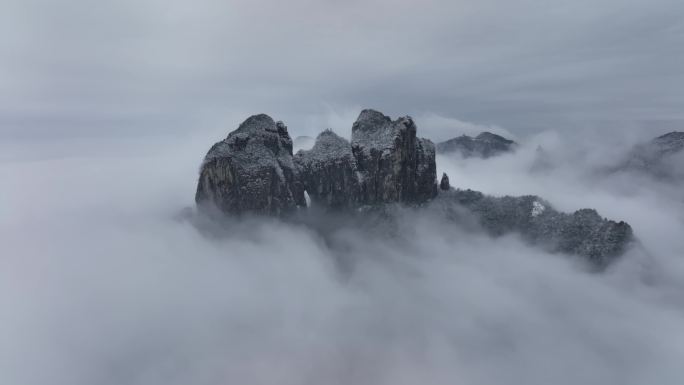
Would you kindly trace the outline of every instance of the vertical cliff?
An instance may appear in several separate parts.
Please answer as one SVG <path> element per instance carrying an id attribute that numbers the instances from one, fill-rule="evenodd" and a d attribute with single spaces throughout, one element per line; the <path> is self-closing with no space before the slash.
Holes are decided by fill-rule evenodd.
<path id="1" fill-rule="evenodd" d="M 287 131 L 287 127 L 281 122 L 276 123 L 269 116 L 262 114 L 250 117 L 244 122 L 224 140 L 213 145 L 207 154 L 202 164 L 195 199 L 199 206 L 211 205 L 216 207 L 225 213 L 237 215 L 247 213 L 264 214 L 278 216 L 284 215 L 305 204 L 303 192 L 297 183 L 298 178 L 292 156 L 292 141 Z"/>

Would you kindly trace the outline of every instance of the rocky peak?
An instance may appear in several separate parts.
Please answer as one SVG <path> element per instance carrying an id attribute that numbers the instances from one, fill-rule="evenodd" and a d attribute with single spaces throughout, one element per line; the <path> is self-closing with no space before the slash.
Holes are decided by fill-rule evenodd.
<path id="1" fill-rule="evenodd" d="M 227 153 L 233 151 L 244 152 L 248 149 L 260 151 L 262 146 L 275 155 L 292 155 L 292 142 L 287 131 L 287 127 L 281 122 L 276 122 L 269 116 L 265 114 L 258 114 L 250 117 L 241 124 L 237 129 L 230 133 L 224 141 L 216 143 L 206 156 L 204 161 L 223 156 Z"/>
<path id="2" fill-rule="evenodd" d="M 300 173 L 302 186 L 313 202 L 329 208 L 372 206 L 389 203 L 421 204 L 436 196 L 436 170 L 434 146 L 430 141 L 416 137 L 416 125 L 410 117 L 405 117 L 394 120 L 375 110 L 363 110 L 352 128 L 352 143 L 328 130 L 320 134 L 311 150 L 298 152 L 294 159 Z"/>
<path id="3" fill-rule="evenodd" d="M 387 127 L 392 123 L 391 119 L 380 112 L 372 109 L 363 109 L 352 127 L 352 132 L 358 131 L 361 132 L 374 132 Z"/>
<path id="4" fill-rule="evenodd" d="M 437 144 L 437 152 L 446 154 L 451 153 L 459 153 L 464 157 L 474 157 L 487 158 L 515 150 L 516 143 L 499 135 L 488 132 L 482 132 L 474 138 L 470 136 L 464 135 Z"/>
<path id="5" fill-rule="evenodd" d="M 228 214 L 257 213 L 275 215 L 283 215 L 304 203 L 303 191 L 297 189 L 294 163 L 292 157 L 292 142 L 287 131 L 287 127 L 281 122 L 276 123 L 268 114 L 253 115 L 246 120 L 224 140 L 217 143 L 209 150 L 202 164 L 196 195 L 196 202 L 201 206 L 212 205 Z"/>
<path id="6" fill-rule="evenodd" d="M 350 142 L 339 136 L 329 129 L 319 134 L 312 149 L 307 151 L 301 150 L 296 154 L 294 160 L 298 170 L 300 183 L 302 187 L 308 194 L 313 204 L 332 209 L 352 208 L 359 203 L 360 195 L 359 184 L 360 184 L 356 161 L 352 154 Z"/>
<path id="7" fill-rule="evenodd" d="M 475 140 L 492 143 L 499 143 L 511 145 L 515 142 L 513 141 L 505 138 L 499 135 L 489 132 L 485 132 L 487 131 L 481 133 L 475 137 Z"/>
<path id="8" fill-rule="evenodd" d="M 634 171 L 649 175 L 661 180 L 680 180 L 684 179 L 684 173 L 681 168 L 684 163 L 684 132 L 679 132 L 675 131 L 655 138 L 648 142 L 637 145 L 630 151 L 625 160 L 615 167 L 613 171 Z"/>
<path id="9" fill-rule="evenodd" d="M 658 137 L 654 139 L 651 143 L 659 148 L 663 154 L 672 153 L 678 152 L 684 149 L 684 132 L 680 132 L 674 131 Z"/>
<path id="10" fill-rule="evenodd" d="M 302 156 L 302 157 L 312 161 L 321 160 L 336 159 L 344 157 L 351 157 L 352 155 L 350 142 L 346 139 L 337 135 L 333 130 L 327 129 L 320 133 L 315 140 L 314 145 L 310 150 L 302 150 L 297 153 Z"/>
<path id="11" fill-rule="evenodd" d="M 228 215 L 255 214 L 286 217 L 298 208 L 306 206 L 305 191 L 313 204 L 326 210 L 341 210 L 351 213 L 383 212 L 382 218 L 390 216 L 395 203 L 426 209 L 436 209 L 450 220 L 468 222 L 464 214 L 477 218 L 484 229 L 495 236 L 516 232 L 532 243 L 544 245 L 554 251 L 585 256 L 599 266 L 604 266 L 624 252 L 632 241 L 632 231 L 628 224 L 604 219 L 594 210 L 587 209 L 568 214 L 556 211 L 546 202 L 536 196 L 516 197 L 490 197 L 478 192 L 451 189 L 447 174 L 442 175 L 439 192 L 436 181 L 435 147 L 429 140 L 416 137 L 416 126 L 410 116 L 393 120 L 376 111 L 364 109 L 352 129 L 352 143 L 328 129 L 319 134 L 311 150 L 301 150 L 292 156 L 292 143 L 286 126 L 263 114 L 250 117 L 226 138 L 212 146 L 202 163 L 195 199 L 200 208 L 213 206 Z M 495 137 L 484 132 L 474 140 L 484 143 Z M 677 143 L 677 137 L 668 136 L 667 143 Z"/>
<path id="12" fill-rule="evenodd" d="M 448 176 L 446 173 L 443 173 L 440 183 L 440 189 L 443 191 L 448 191 L 450 188 L 450 184 Z"/>
<path id="13" fill-rule="evenodd" d="M 381 151 L 386 149 L 390 150 L 395 148 L 395 141 L 404 138 L 415 138 L 416 126 L 411 117 L 406 116 L 393 121 L 388 117 L 377 111 L 371 109 L 367 109 L 362 111 L 352 127 L 352 146 L 361 149 L 369 151 L 372 149 Z"/>
<path id="14" fill-rule="evenodd" d="M 370 205 L 389 202 L 420 203 L 431 199 L 436 193 L 436 169 L 434 155 L 434 145 L 429 141 L 416 138 L 416 126 L 411 117 L 403 117 L 393 121 L 388 117 L 375 110 L 363 110 L 352 128 L 352 152 L 356 160 L 360 175 L 361 197 L 360 201 Z"/>
<path id="15" fill-rule="evenodd" d="M 517 197 L 506 196 L 502 197 L 489 196 L 475 190 L 452 190 L 440 192 L 438 198 L 430 203 L 439 207 L 438 212 L 457 222 L 467 222 L 468 217 L 476 219 L 485 231 L 494 236 L 500 236 L 514 232 L 520 234 L 523 239 L 531 244 L 539 245 L 549 251 L 582 256 L 597 268 L 603 269 L 624 253 L 635 241 L 631 226 L 623 221 L 618 222 L 601 217 L 594 209 L 581 209 L 571 213 L 559 212 L 549 203 L 537 196 L 532 195 Z"/>

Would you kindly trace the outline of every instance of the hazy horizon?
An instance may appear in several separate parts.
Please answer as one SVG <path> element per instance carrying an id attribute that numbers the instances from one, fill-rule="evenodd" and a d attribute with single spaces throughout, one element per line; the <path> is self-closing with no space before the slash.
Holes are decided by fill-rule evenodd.
<path id="1" fill-rule="evenodd" d="M 684 5 L 676 0 L 636 1 L 610 0 L 569 2 L 530 0 L 513 3 L 495 0 L 361 1 L 202 1 L 191 4 L 182 1 L 130 0 L 94 4 L 87 1 L 5 0 L 0 17 L 0 134 L 3 140 L 165 134 L 194 134 L 221 127 L 227 132 L 249 115 L 265 112 L 286 122 L 293 130 L 310 136 L 326 128 L 344 129 L 360 108 L 375 108 L 389 115 L 434 116 L 485 126 L 500 126 L 521 137 L 552 129 L 574 130 L 627 129 L 660 133 L 682 128 L 684 96 L 682 71 L 684 32 Z M 329 117 L 344 119 L 343 127 Z M 459 127 L 453 124 L 435 130 Z"/>

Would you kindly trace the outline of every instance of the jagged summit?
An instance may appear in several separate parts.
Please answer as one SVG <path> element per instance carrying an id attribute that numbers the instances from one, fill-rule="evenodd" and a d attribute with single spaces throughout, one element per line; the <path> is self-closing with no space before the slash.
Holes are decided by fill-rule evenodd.
<path id="1" fill-rule="evenodd" d="M 499 135 L 489 132 L 483 132 L 473 138 L 467 135 L 463 135 L 437 144 L 437 152 L 442 154 L 459 153 L 464 157 L 472 157 L 487 158 L 509 152 L 513 151 L 517 145 L 514 141 L 505 138 Z"/>
<path id="2" fill-rule="evenodd" d="M 511 144 L 515 142 L 513 141 L 505 138 L 499 135 L 489 132 L 485 131 L 477 135 L 475 138 L 477 140 L 489 142 L 498 142 Z"/>
<path id="3" fill-rule="evenodd" d="M 285 125 L 281 122 L 275 122 L 269 115 L 261 114 L 249 117 L 225 139 L 213 145 L 205 157 L 201 169 L 195 199 L 199 205 L 210 204 L 216 206 L 223 212 L 232 214 L 253 213 L 275 215 L 280 216 L 292 211 L 298 206 L 305 204 L 303 192 L 297 188 L 296 181 L 295 168 L 292 157 L 292 143 Z"/>
<path id="4" fill-rule="evenodd" d="M 230 133 L 226 139 L 215 144 L 205 156 L 204 163 L 208 162 L 212 160 L 230 155 L 245 158 L 251 158 L 258 163 L 261 161 L 269 162 L 270 156 L 288 155 L 292 156 L 292 142 L 287 131 L 287 127 L 281 122 L 276 122 L 269 116 L 265 114 L 261 114 L 251 116 L 239 125 L 237 129 Z"/>
<path id="5" fill-rule="evenodd" d="M 368 215 L 371 211 L 384 213 L 382 217 L 388 219 L 393 216 L 391 208 L 400 205 L 423 209 L 435 209 L 449 220 L 456 222 L 462 221 L 464 211 L 478 218 L 483 228 L 495 236 L 512 232 L 519 233 L 530 242 L 543 245 L 553 251 L 581 255 L 602 267 L 626 249 L 632 240 L 631 226 L 605 219 L 593 210 L 581 210 L 572 214 L 559 213 L 539 197 L 511 197 L 495 198 L 469 190 L 454 190 L 446 173 L 442 176 L 438 192 L 434 143 L 416 136 L 417 127 L 409 116 L 394 120 L 375 110 L 363 110 L 353 126 L 351 142 L 329 130 L 321 132 L 310 150 L 301 150 L 292 156 L 292 142 L 286 126 L 263 114 L 250 117 L 224 139 L 211 147 L 202 164 L 196 195 L 198 207 L 215 207 L 227 215 L 255 214 L 291 218 L 291 213 L 306 209 L 308 195 L 312 205 L 322 209 L 310 212 L 342 211 L 356 215 Z M 474 139 L 479 143 L 500 142 L 498 135 L 483 133 Z"/>
<path id="6" fill-rule="evenodd" d="M 416 138 L 417 127 L 411 117 L 402 117 L 393 121 L 388 117 L 377 111 L 368 109 L 362 111 L 352 127 L 352 151 L 356 160 L 361 179 L 361 201 L 367 204 L 375 204 L 396 202 L 409 203 L 419 203 L 427 201 L 436 195 L 436 169 L 433 144 L 429 140 Z"/>
<path id="7" fill-rule="evenodd" d="M 409 116 L 393 120 L 377 111 L 364 109 L 352 128 L 352 143 L 328 130 L 320 134 L 311 150 L 301 151 L 292 157 L 292 142 L 285 125 L 264 114 L 251 116 L 225 139 L 212 147 L 203 162 L 196 197 L 198 203 L 211 203 L 228 214 L 254 213 L 282 215 L 306 204 L 305 191 L 313 203 L 333 209 L 357 207 L 390 203 L 418 204 L 426 202 L 436 196 L 436 171 L 434 146 L 430 141 L 416 137 L 416 125 Z"/>
<path id="8" fill-rule="evenodd" d="M 269 131 L 276 132 L 277 130 L 276 123 L 268 114 L 259 114 L 253 115 L 248 118 L 242 123 L 238 127 L 233 133 L 246 132 L 250 132 Z"/>
<path id="9" fill-rule="evenodd" d="M 441 192 L 433 204 L 439 206 L 440 211 L 457 221 L 462 220 L 464 215 L 474 215 L 482 227 L 493 236 L 499 236 L 514 232 L 519 234 L 529 243 L 541 246 L 549 251 L 581 256 L 589 260 L 595 267 L 604 268 L 625 252 L 633 241 L 633 231 L 630 225 L 623 221 L 617 222 L 603 218 L 593 209 L 581 209 L 569 214 L 556 211 L 550 203 L 537 196 L 531 195 L 516 197 L 507 196 L 501 197 L 488 196 L 478 191 L 451 189 Z M 462 208 L 467 208 L 467 213 L 463 212 Z"/>
<path id="10" fill-rule="evenodd" d="M 373 133 L 390 128 L 392 122 L 391 118 L 376 110 L 372 109 L 363 109 L 352 127 L 352 134 L 357 133 L 357 135 L 365 133 L 373 134 Z"/>
<path id="11" fill-rule="evenodd" d="M 360 179 L 356 162 L 349 141 L 328 129 L 319 134 L 314 145 L 311 150 L 298 152 L 295 157 L 301 188 L 307 192 L 313 204 L 332 209 L 352 208 L 360 204 Z"/>
<path id="12" fill-rule="evenodd" d="M 449 191 L 451 187 L 450 188 L 450 184 L 448 176 L 446 173 L 443 173 L 443 174 L 440 181 L 440 189 L 444 191 Z"/>
<path id="13" fill-rule="evenodd" d="M 368 151 L 372 149 L 380 150 L 391 149 L 395 146 L 395 141 L 404 137 L 411 136 L 415 137 L 416 130 L 416 126 L 411 117 L 402 117 L 394 121 L 389 117 L 375 110 L 367 109 L 362 111 L 352 127 L 352 146 Z"/>
<path id="14" fill-rule="evenodd" d="M 400 118 L 394 121 L 376 110 L 363 110 L 353 125 L 351 143 L 328 129 L 320 134 L 311 150 L 298 152 L 294 159 L 299 171 L 302 187 L 309 195 L 313 203 L 334 209 L 367 206 L 389 203 L 420 204 L 432 199 L 436 194 L 436 169 L 434 147 L 430 141 L 416 137 L 417 127 L 411 118 L 407 117 Z"/>
<path id="15" fill-rule="evenodd" d="M 684 149 L 684 132 L 674 131 L 653 139 L 652 143 L 660 149 L 662 154 L 666 154 L 678 152 Z"/>
<path id="16" fill-rule="evenodd" d="M 622 163 L 616 167 L 614 171 L 629 171 L 642 173 L 663 180 L 684 180 L 684 132 L 675 131 L 657 137 L 646 143 L 639 144 L 632 149 Z"/>
<path id="17" fill-rule="evenodd" d="M 323 161 L 327 159 L 338 158 L 347 156 L 351 157 L 352 155 L 350 142 L 346 139 L 337 135 L 332 129 L 326 129 L 318 135 L 315 140 L 314 144 L 310 150 L 300 150 L 297 154 L 302 160 L 311 161 Z"/>

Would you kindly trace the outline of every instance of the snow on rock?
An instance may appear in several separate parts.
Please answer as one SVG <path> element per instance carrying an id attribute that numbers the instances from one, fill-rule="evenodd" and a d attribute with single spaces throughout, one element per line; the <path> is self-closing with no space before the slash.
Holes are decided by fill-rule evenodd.
<path id="1" fill-rule="evenodd" d="M 312 148 L 292 156 L 293 144 L 285 125 L 263 114 L 250 117 L 226 138 L 211 147 L 202 164 L 195 199 L 200 208 L 215 206 L 224 214 L 237 215 L 245 213 L 284 217 L 302 207 L 320 207 L 326 210 L 342 210 L 371 219 L 374 212 L 379 214 L 377 223 L 384 226 L 395 217 L 393 209 L 398 204 L 432 210 L 457 223 L 467 223 L 474 217 L 486 231 L 495 236 L 518 232 L 525 240 L 553 251 L 583 256 L 600 268 L 605 266 L 624 252 L 634 240 L 630 224 L 604 219 L 593 209 L 582 209 L 570 214 L 558 212 L 548 203 L 536 196 L 509 197 L 492 197 L 473 190 L 453 190 L 447 176 L 443 175 L 438 193 L 435 160 L 435 147 L 430 141 L 416 137 L 416 125 L 409 116 L 394 120 L 374 110 L 363 110 L 353 126 L 351 143 L 329 129 L 319 134 Z M 667 137 L 667 149 L 678 148 L 678 138 Z"/>
<path id="2" fill-rule="evenodd" d="M 411 117 L 402 117 L 394 121 L 376 110 L 367 109 L 362 111 L 352 127 L 352 149 L 359 171 L 363 176 L 361 186 L 361 201 L 369 205 L 394 202 L 409 203 L 421 203 L 432 199 L 437 193 L 436 177 L 435 148 L 430 140 L 416 138 L 417 127 Z"/>
<path id="3" fill-rule="evenodd" d="M 498 135 L 488 132 L 483 132 L 475 137 L 464 135 L 436 144 L 437 152 L 441 154 L 455 153 L 459 153 L 466 158 L 472 157 L 487 158 L 509 152 L 514 151 L 517 145 L 514 141 L 510 140 Z"/>
<path id="4" fill-rule="evenodd" d="M 303 192 L 298 186 L 296 172 L 292 157 L 292 141 L 283 122 L 275 122 L 266 114 L 252 116 L 246 120 L 224 140 L 214 144 L 206 155 L 202 164 L 195 199 L 200 207 L 214 206 L 226 214 L 258 213 L 279 216 L 284 215 L 305 203 Z"/>
<path id="5" fill-rule="evenodd" d="M 440 193 L 437 199 L 432 202 L 448 218 L 457 222 L 467 222 L 465 216 L 473 216 L 485 230 L 493 236 L 499 236 L 511 233 L 518 233 L 529 243 L 539 245 L 550 251 L 582 256 L 598 268 L 603 268 L 620 256 L 635 242 L 631 226 L 623 221 L 618 222 L 603 218 L 594 209 L 582 209 L 570 214 L 557 211 L 548 203 L 536 196 L 505 197 L 491 197 L 476 190 L 452 190 Z"/>
<path id="6" fill-rule="evenodd" d="M 307 151 L 299 151 L 295 156 L 295 161 L 299 175 L 299 182 L 304 190 L 308 193 L 312 203 L 334 209 L 349 208 L 358 204 L 360 197 L 360 183 L 356 161 L 352 153 L 349 141 L 337 135 L 331 130 L 327 130 L 319 134 L 312 149 Z"/>
<path id="7" fill-rule="evenodd" d="M 534 201 L 532 204 L 531 216 L 536 217 L 542 214 L 546 208 L 543 204 L 537 201 Z"/>

